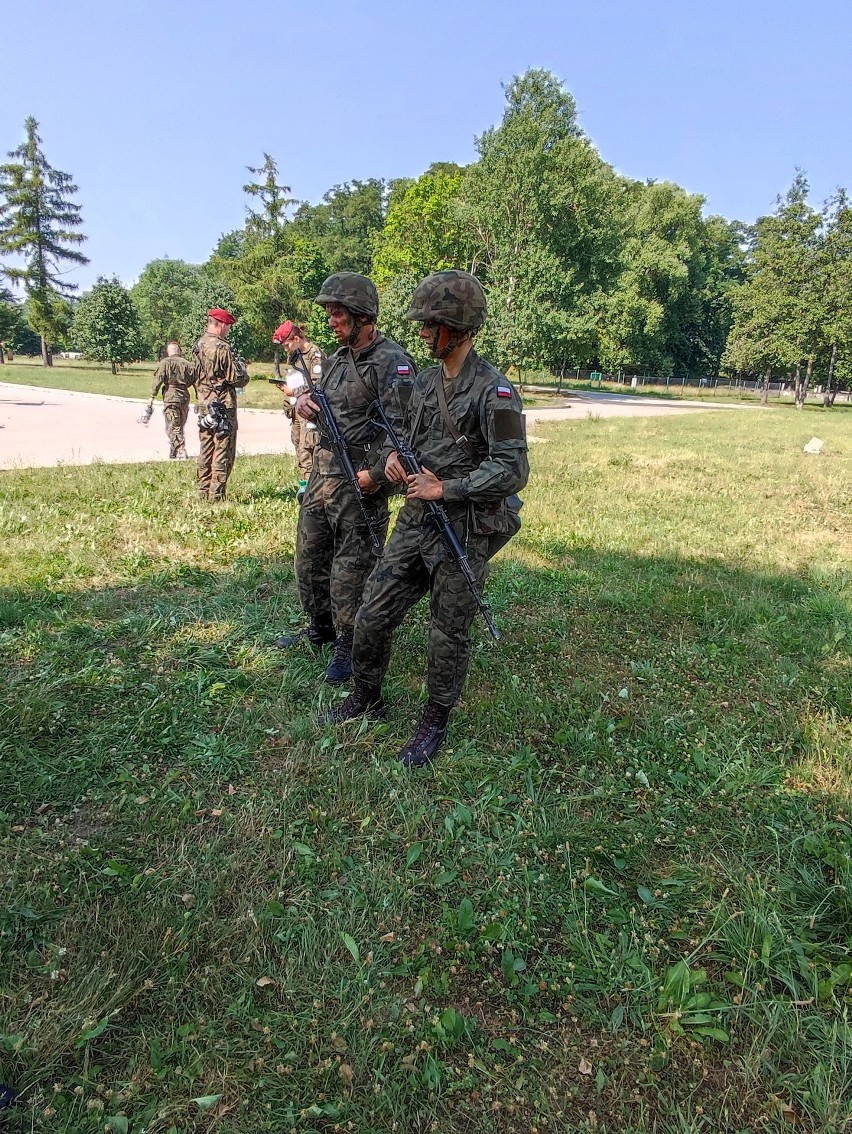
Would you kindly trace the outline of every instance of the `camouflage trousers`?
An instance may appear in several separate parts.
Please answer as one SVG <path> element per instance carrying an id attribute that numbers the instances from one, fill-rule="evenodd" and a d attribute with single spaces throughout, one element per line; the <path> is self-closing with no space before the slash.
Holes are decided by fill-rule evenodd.
<path id="1" fill-rule="evenodd" d="M 197 465 L 198 489 L 201 499 L 208 499 L 212 501 L 221 501 L 225 499 L 227 482 L 235 462 L 237 441 L 237 418 L 236 411 L 227 411 L 233 427 L 227 437 L 217 438 L 213 430 L 199 429 L 200 448 Z M 199 412 L 203 416 L 203 407 Z"/>
<path id="2" fill-rule="evenodd" d="M 470 629 L 478 608 L 466 581 L 438 535 L 420 522 L 410 523 L 401 515 L 386 546 L 383 558 L 377 562 L 365 588 L 363 601 L 356 619 L 353 652 L 353 672 L 356 679 L 376 688 L 381 687 L 390 659 L 393 633 L 413 606 L 429 592 L 430 616 L 427 650 L 427 687 L 430 700 L 447 707 L 454 705 L 461 696 L 470 661 Z M 469 536 L 466 543 L 469 562 L 481 591 L 488 576 L 487 537 Z M 456 525 L 457 533 L 464 543 L 464 532 Z"/>
<path id="3" fill-rule="evenodd" d="M 367 578 L 376 561 L 364 519 L 351 486 L 340 478 L 320 475 L 316 469 L 311 475 L 299 513 L 296 540 L 295 571 L 300 601 L 304 611 L 315 622 L 333 622 L 338 632 L 353 628 Z M 375 528 L 383 543 L 386 536 L 389 519 L 386 489 L 366 497 L 366 505 L 375 517 Z"/>
<path id="4" fill-rule="evenodd" d="M 301 479 L 306 481 L 309 479 L 312 467 L 314 450 L 317 444 L 318 432 L 317 428 L 308 428 L 308 423 L 297 415 L 292 418 L 291 429 L 291 439 L 295 449 Z"/>
<path id="5" fill-rule="evenodd" d="M 175 458 L 186 454 L 185 444 L 184 429 L 187 420 L 189 409 L 189 403 L 166 403 L 163 407 L 165 429 L 170 445 L 170 457 Z"/>

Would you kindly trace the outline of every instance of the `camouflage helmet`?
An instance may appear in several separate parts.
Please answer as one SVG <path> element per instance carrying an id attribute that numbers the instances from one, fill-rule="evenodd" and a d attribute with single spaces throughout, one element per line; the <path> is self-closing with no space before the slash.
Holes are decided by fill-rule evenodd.
<path id="1" fill-rule="evenodd" d="M 407 316 L 408 320 L 424 322 L 437 322 L 457 331 L 470 331 L 479 329 L 485 321 L 487 313 L 486 298 L 480 282 L 471 274 L 458 270 L 447 270 L 434 273 L 425 278 L 415 289 Z"/>
<path id="2" fill-rule="evenodd" d="M 367 316 L 374 322 L 378 316 L 379 304 L 378 293 L 372 281 L 363 275 L 348 271 L 343 271 L 331 275 L 325 280 L 314 302 L 323 305 L 336 303 L 347 308 L 352 313 Z"/>

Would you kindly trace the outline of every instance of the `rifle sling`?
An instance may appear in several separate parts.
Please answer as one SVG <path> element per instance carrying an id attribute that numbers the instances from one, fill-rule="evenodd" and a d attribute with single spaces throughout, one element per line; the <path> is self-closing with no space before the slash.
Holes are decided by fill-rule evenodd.
<path id="1" fill-rule="evenodd" d="M 471 460 L 478 461 L 478 454 L 475 448 L 466 436 L 462 434 L 457 425 L 450 414 L 444 387 L 444 368 L 442 364 L 440 371 L 435 380 L 435 388 L 439 409 L 445 425 L 456 443 Z"/>

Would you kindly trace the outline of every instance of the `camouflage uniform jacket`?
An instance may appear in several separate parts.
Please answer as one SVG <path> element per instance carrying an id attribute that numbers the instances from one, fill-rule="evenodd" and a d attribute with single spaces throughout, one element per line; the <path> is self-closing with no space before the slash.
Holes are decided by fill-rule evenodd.
<path id="1" fill-rule="evenodd" d="M 248 385 L 249 377 L 244 365 L 228 342 L 213 334 L 204 333 L 193 347 L 193 354 L 196 360 L 196 384 L 199 409 L 202 413 L 210 401 L 218 399 L 229 411 L 236 411 L 236 389 Z"/>
<path id="2" fill-rule="evenodd" d="M 421 463 L 443 481 L 444 502 L 451 517 L 458 518 L 472 505 L 475 534 L 489 534 L 502 528 L 500 514 L 505 498 L 521 490 L 528 481 L 529 471 L 525 424 L 520 396 L 507 378 L 471 349 L 458 376 L 444 385 L 449 414 L 459 431 L 473 449 L 475 455 L 469 455 L 448 430 L 441 413 L 434 384 L 444 380 L 442 367 L 432 367 L 418 374 L 406 413 L 403 429 Z M 406 500 L 400 517 L 414 523 L 424 518 L 424 502 Z M 392 450 L 385 442 L 385 457 Z"/>
<path id="3" fill-rule="evenodd" d="M 284 408 L 291 420 L 295 420 L 295 400 L 305 389 L 307 384 L 304 380 L 302 366 L 307 368 L 313 382 L 320 381 L 324 364 L 327 357 L 321 348 L 305 339 L 304 347 L 288 355 L 288 363 L 290 367 L 296 370 L 303 381 L 302 385 L 293 396 L 284 394 Z"/>
<path id="4" fill-rule="evenodd" d="M 189 404 L 190 396 L 189 389 L 195 387 L 196 379 L 196 369 L 190 361 L 178 355 L 162 358 L 155 372 L 150 401 L 155 399 L 162 387 L 164 404 L 179 405 Z"/>
<path id="5" fill-rule="evenodd" d="M 372 400 L 367 399 L 364 391 L 351 375 L 347 359 L 349 347 L 340 347 L 326 362 L 321 380 L 315 383 L 327 396 L 331 410 L 346 441 L 356 469 L 368 469 L 373 482 L 382 485 L 388 484 L 384 469 L 383 430 L 371 423 L 369 413 Z M 379 334 L 372 343 L 354 357 L 355 366 L 367 390 L 383 403 L 389 418 L 396 428 L 400 426 L 411 393 L 416 367 L 412 359 L 399 344 Z M 342 476 L 335 454 L 323 437 L 315 453 L 314 468 L 323 476 Z"/>
<path id="6" fill-rule="evenodd" d="M 322 349 L 312 342 L 305 340 L 304 347 L 301 351 L 301 364 L 308 368 L 312 381 L 317 382 L 321 377 L 324 364 L 326 360 L 326 356 Z M 289 364 L 301 372 L 297 357 L 297 352 L 295 351 L 288 357 Z"/>

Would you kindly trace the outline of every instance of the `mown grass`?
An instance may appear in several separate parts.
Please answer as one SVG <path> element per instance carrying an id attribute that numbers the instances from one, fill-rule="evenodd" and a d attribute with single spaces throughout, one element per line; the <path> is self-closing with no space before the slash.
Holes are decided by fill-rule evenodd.
<path id="1" fill-rule="evenodd" d="M 229 1131 L 571 1132 L 846 1131 L 852 1121 L 850 786 L 852 593 L 849 498 L 852 445 L 839 417 L 820 416 L 824 456 L 804 456 L 813 416 L 784 412 L 538 425 L 523 531 L 495 565 L 489 589 L 504 638 L 493 647 L 478 630 L 471 674 L 446 750 L 432 770 L 409 776 L 393 761 L 423 699 L 423 611 L 400 634 L 388 683 L 393 712 L 387 724 L 337 733 L 315 726 L 315 712 L 342 694 L 321 686 L 322 656 L 285 657 L 268 646 L 282 627 L 298 624 L 291 563 L 295 502 L 275 487 L 291 478 L 282 458 L 240 459 L 229 503 L 215 510 L 196 504 L 186 468 L 118 466 L 2 473 L 0 632 L 0 852 L 6 884 L 2 917 L 0 1080 L 23 1092 L 8 1121 L 28 1131 Z"/>

